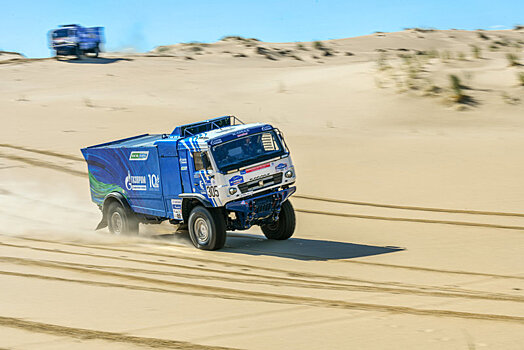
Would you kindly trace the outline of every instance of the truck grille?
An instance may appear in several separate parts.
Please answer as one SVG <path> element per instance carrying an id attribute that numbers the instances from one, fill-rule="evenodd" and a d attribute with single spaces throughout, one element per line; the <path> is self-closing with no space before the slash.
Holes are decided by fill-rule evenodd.
<path id="1" fill-rule="evenodd" d="M 274 185 L 280 184 L 282 181 L 283 174 L 284 173 L 280 172 L 275 174 L 267 176 L 263 178 L 258 179 L 238 185 L 239 188 L 242 194 L 250 191 L 255 191 L 267 187 Z"/>
<path id="2" fill-rule="evenodd" d="M 254 212 L 257 213 L 262 213 L 271 211 L 273 206 L 273 203 L 271 198 L 263 198 L 255 200 L 254 207 Z"/>

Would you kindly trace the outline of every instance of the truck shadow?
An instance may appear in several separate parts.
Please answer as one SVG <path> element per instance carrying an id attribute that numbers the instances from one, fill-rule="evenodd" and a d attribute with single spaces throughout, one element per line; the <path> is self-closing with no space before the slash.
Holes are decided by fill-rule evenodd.
<path id="1" fill-rule="evenodd" d="M 58 61 L 63 62 L 78 64 L 108 64 L 117 62 L 122 61 L 133 61 L 133 59 L 127 58 L 108 58 L 100 57 L 98 58 L 87 58 L 79 59 L 75 58 L 67 59 L 62 58 Z"/>
<path id="2" fill-rule="evenodd" d="M 261 236 L 246 234 L 239 235 L 235 234 L 228 234 L 226 245 L 223 249 L 217 252 L 240 254 L 263 256 L 272 256 L 298 260 L 315 261 L 338 260 L 355 258 L 383 254 L 406 250 L 404 248 L 389 246 L 384 247 L 333 241 L 308 239 L 294 238 L 284 241 L 267 240 L 265 237 Z"/>
<path id="3" fill-rule="evenodd" d="M 405 248 L 390 246 L 376 246 L 333 241 L 309 239 L 293 238 L 283 241 L 268 240 L 262 235 L 228 233 L 225 247 L 217 251 L 219 253 L 243 254 L 257 256 L 269 256 L 307 261 L 316 261 L 339 260 L 391 253 L 405 250 Z M 182 232 L 156 235 L 149 238 L 171 241 L 174 240 L 189 247 L 193 247 L 187 231 Z"/>

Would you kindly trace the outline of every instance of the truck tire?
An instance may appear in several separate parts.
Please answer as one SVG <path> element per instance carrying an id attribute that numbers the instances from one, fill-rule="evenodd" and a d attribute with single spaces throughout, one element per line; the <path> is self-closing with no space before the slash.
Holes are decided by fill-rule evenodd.
<path id="1" fill-rule="evenodd" d="M 97 45 L 94 50 L 93 53 L 94 51 L 94 57 L 97 58 L 99 57 L 99 54 L 100 50 L 98 45 Z"/>
<path id="2" fill-rule="evenodd" d="M 189 235 L 194 246 L 199 249 L 206 250 L 216 250 L 220 249 L 224 246 L 226 239 L 225 217 L 217 210 L 212 209 L 210 210 L 202 206 L 196 206 L 191 211 L 188 222 L 189 230 Z"/>
<path id="3" fill-rule="evenodd" d="M 81 51 L 78 45 L 77 47 L 76 45 L 74 53 L 78 60 L 82 59 L 83 51 L 82 53 L 82 49 Z"/>
<path id="4" fill-rule="evenodd" d="M 120 203 L 116 202 L 112 202 L 109 206 L 107 213 L 107 222 L 109 230 L 112 234 L 119 235 L 134 235 L 138 234 L 138 228 L 139 223 L 135 215 L 132 211 L 128 209 L 123 207 Z"/>
<path id="5" fill-rule="evenodd" d="M 267 239 L 278 240 L 284 240 L 288 239 L 293 235 L 295 228 L 296 224 L 296 220 L 294 211 L 293 207 L 287 199 L 282 205 L 280 213 L 279 218 L 276 222 L 270 224 L 264 225 L 260 225 L 262 230 Z"/>

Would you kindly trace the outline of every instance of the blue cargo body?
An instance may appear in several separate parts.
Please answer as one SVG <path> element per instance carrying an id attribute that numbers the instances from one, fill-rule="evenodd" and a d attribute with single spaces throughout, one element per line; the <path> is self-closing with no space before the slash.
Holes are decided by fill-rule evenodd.
<path id="1" fill-rule="evenodd" d="M 84 148 L 82 152 L 87 162 L 92 200 L 103 210 L 103 218 L 100 227 L 112 224 L 107 207 L 116 200 L 122 207 L 122 216 L 132 217 L 143 223 L 157 223 L 168 219 L 174 224 L 190 224 L 195 207 L 204 207 L 196 215 L 209 216 L 195 223 L 203 230 L 201 236 L 205 237 L 212 227 L 205 228 L 205 220 L 229 230 L 243 230 L 255 225 L 277 225 L 284 204 L 294 192 L 295 172 L 286 146 L 281 133 L 268 124 L 235 124 L 236 117 L 226 116 L 178 127 L 170 134 L 145 134 Z M 118 219 L 114 224 L 118 226 Z"/>

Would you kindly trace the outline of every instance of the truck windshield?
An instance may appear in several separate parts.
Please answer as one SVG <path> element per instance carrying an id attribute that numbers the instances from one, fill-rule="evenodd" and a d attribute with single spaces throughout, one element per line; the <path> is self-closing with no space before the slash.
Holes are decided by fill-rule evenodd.
<path id="1" fill-rule="evenodd" d="M 58 29 L 60 30 L 55 30 L 52 34 L 53 38 L 58 38 L 67 37 L 69 34 L 69 30 L 67 29 Z"/>
<path id="2" fill-rule="evenodd" d="M 212 147 L 212 152 L 217 166 L 221 172 L 225 172 L 242 167 L 274 158 L 284 154 L 284 149 L 279 139 L 276 135 L 274 131 L 269 131 L 243 137 Z"/>

